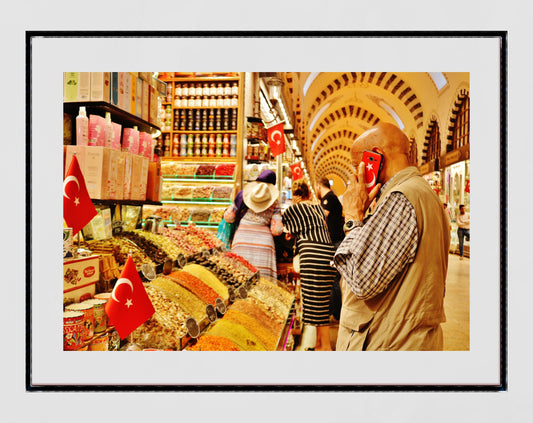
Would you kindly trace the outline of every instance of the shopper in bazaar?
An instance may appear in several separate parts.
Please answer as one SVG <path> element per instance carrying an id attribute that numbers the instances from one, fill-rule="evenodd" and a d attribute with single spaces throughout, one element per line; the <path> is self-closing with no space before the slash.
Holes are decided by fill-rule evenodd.
<path id="1" fill-rule="evenodd" d="M 331 189 L 329 178 L 321 177 L 316 184 L 315 189 L 319 200 L 324 210 L 329 233 L 333 244 L 336 250 L 344 238 L 344 233 L 343 229 L 344 225 L 343 207 L 339 199 Z M 341 299 L 340 287 L 339 285 L 340 279 L 340 274 L 336 272 L 330 300 L 330 314 L 338 321 L 340 317 Z"/>
<path id="2" fill-rule="evenodd" d="M 459 213 L 456 218 L 456 222 L 458 226 L 457 235 L 458 235 L 460 256 L 460 260 L 463 260 L 464 248 L 464 240 L 466 236 L 467 241 L 470 241 L 470 213 L 465 211 L 465 206 L 461 204 L 459 207 Z"/>
<path id="3" fill-rule="evenodd" d="M 286 209 L 283 214 L 283 224 L 290 235 L 296 237 L 297 251 L 300 257 L 300 278 L 303 303 L 303 323 L 316 327 L 316 345 L 307 350 L 326 351 L 332 351 L 329 332 L 329 307 L 331 291 L 335 276 L 335 270 L 331 265 L 335 249 L 332 243 L 328 230 L 324 212 L 320 204 L 312 201 L 309 187 L 302 178 L 293 182 L 292 188 L 293 204 Z"/>
<path id="4" fill-rule="evenodd" d="M 356 172 L 351 178 L 351 184 L 344 195 L 345 227 L 347 231 L 345 239 L 336 252 L 334 263 L 342 276 L 343 302 L 336 349 L 340 351 L 345 350 L 443 350 L 443 336 L 440 324 L 445 321 L 443 302 L 444 298 L 450 236 L 441 201 L 415 167 L 410 166 L 408 157 L 409 139 L 396 125 L 381 123 L 361 134 L 353 143 L 351 153 Z M 368 195 L 365 187 L 364 176 L 365 166 L 361 159 L 365 149 L 383 154 L 383 166 L 377 184 Z M 370 215 L 368 208 L 375 198 L 377 202 Z"/>
<path id="5" fill-rule="evenodd" d="M 276 251 L 273 236 L 280 235 L 283 231 L 282 219 L 278 201 L 279 191 L 276 186 L 276 174 L 270 170 L 264 170 L 255 181 L 249 183 L 237 195 L 233 203 L 224 213 L 224 219 L 229 223 L 235 223 L 236 228 L 231 247 L 231 252 L 243 257 L 259 270 L 261 276 L 276 282 L 277 276 Z"/>

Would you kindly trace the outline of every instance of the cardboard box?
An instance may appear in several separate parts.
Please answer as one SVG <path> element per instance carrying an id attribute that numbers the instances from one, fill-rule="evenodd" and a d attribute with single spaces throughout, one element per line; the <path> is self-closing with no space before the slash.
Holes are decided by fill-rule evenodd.
<path id="1" fill-rule="evenodd" d="M 149 117 L 150 109 L 149 111 L 150 93 L 150 84 L 147 82 L 143 80 L 142 83 L 142 101 L 141 118 L 146 121 L 150 120 L 149 119 Z"/>
<path id="2" fill-rule="evenodd" d="M 111 80 L 110 82 L 111 72 L 91 72 L 91 90 L 90 101 L 99 101 L 110 102 Z"/>
<path id="3" fill-rule="evenodd" d="M 125 163 L 126 159 L 125 157 L 125 153 L 120 151 L 119 158 L 118 156 L 117 173 L 116 195 L 116 199 L 120 200 L 124 199 L 124 189 L 125 167 Z"/>
<path id="4" fill-rule="evenodd" d="M 155 201 L 161 201 L 162 176 L 161 173 L 161 162 L 149 162 L 148 172 L 146 198 L 145 199 Z"/>
<path id="5" fill-rule="evenodd" d="M 149 160 L 145 157 L 137 155 L 132 155 L 132 166 L 131 189 L 131 193 L 130 200 L 138 200 L 142 201 L 146 200 L 146 192 L 147 186 L 148 170 Z"/>
<path id="6" fill-rule="evenodd" d="M 117 199 L 118 172 L 120 151 L 107 147 L 100 147 L 88 146 L 85 152 L 85 156 L 83 172 L 88 192 L 91 198 L 96 199 Z"/>
<path id="7" fill-rule="evenodd" d="M 64 259 L 64 271 L 63 269 L 64 279 L 63 289 L 64 295 L 64 303 L 69 303 L 80 302 L 93 297 L 95 293 L 95 285 L 99 278 L 99 258 L 96 254 L 92 256 L 75 259 Z"/>
<path id="8" fill-rule="evenodd" d="M 90 76 L 90 72 L 63 72 L 63 102 L 73 102 L 90 101 L 90 96 L 91 85 Z"/>

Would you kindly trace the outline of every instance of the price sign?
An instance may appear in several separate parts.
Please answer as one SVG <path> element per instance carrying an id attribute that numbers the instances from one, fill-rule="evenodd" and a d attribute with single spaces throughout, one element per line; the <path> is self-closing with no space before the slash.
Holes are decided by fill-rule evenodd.
<path id="1" fill-rule="evenodd" d="M 217 298 L 215 302 L 217 310 L 222 314 L 222 315 L 226 313 L 226 306 L 224 302 L 221 298 Z"/>
<path id="2" fill-rule="evenodd" d="M 145 263 L 141 267 L 141 271 L 143 275 L 147 280 L 151 281 L 156 278 L 156 272 L 153 266 L 150 265 Z"/>
<path id="3" fill-rule="evenodd" d="M 208 304 L 206 307 L 206 312 L 208 319 L 211 323 L 217 320 L 217 314 L 215 308 L 212 304 Z"/>
<path id="4" fill-rule="evenodd" d="M 246 299 L 247 297 L 247 291 L 245 287 L 244 286 L 240 286 L 238 289 L 238 294 L 241 299 Z"/>
<path id="5" fill-rule="evenodd" d="M 194 318 L 191 317 L 186 320 L 186 325 L 188 332 L 188 333 L 191 337 L 192 338 L 196 338 L 199 336 L 200 332 L 200 328 L 197 322 Z"/>

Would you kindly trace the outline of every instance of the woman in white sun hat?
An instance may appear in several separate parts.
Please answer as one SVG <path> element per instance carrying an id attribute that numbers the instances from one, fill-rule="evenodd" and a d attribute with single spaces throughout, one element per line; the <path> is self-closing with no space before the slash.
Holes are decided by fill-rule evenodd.
<path id="1" fill-rule="evenodd" d="M 270 170 L 264 170 L 255 181 L 249 183 L 237 195 L 232 205 L 225 211 L 224 218 L 229 224 L 235 222 L 237 227 L 231 246 L 231 252 L 243 257 L 253 265 L 260 272 L 260 276 L 277 282 L 277 270 L 275 245 L 273 236 L 280 235 L 283 231 L 282 219 L 278 200 L 279 196 L 279 191 L 276 186 L 276 174 Z"/>

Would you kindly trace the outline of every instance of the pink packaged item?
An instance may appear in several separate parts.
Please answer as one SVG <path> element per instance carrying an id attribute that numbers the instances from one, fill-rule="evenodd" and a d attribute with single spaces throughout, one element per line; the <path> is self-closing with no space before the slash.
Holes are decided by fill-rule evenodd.
<path id="1" fill-rule="evenodd" d="M 123 132 L 122 147 L 122 151 L 127 151 L 133 154 L 139 154 L 139 131 L 134 128 L 124 128 Z"/>
<path id="2" fill-rule="evenodd" d="M 89 135 L 88 146 L 105 146 L 105 124 L 106 122 L 104 117 L 96 115 L 89 115 Z"/>

